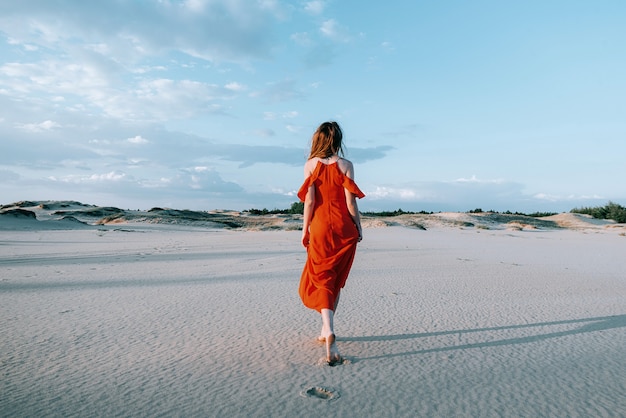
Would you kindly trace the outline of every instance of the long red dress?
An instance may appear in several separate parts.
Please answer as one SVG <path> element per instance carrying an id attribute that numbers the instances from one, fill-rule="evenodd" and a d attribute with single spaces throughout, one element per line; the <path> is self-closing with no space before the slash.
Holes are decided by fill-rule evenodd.
<path id="1" fill-rule="evenodd" d="M 320 161 L 310 176 L 305 180 L 298 193 L 299 200 L 304 201 L 310 186 L 315 185 L 315 203 L 310 224 L 310 242 L 307 248 L 307 260 L 302 273 L 299 288 L 299 294 L 305 306 L 314 310 L 329 309 L 334 310 L 336 297 L 344 286 L 354 259 L 359 234 L 356 226 L 349 213 L 345 196 L 344 188 L 360 199 L 365 196 L 353 180 L 346 176 L 340 169 L 337 163 L 325 164 Z"/>

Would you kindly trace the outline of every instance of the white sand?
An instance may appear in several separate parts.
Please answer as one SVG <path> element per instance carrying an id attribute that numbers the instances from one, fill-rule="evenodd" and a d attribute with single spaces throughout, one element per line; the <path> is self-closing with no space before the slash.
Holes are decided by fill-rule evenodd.
<path id="1" fill-rule="evenodd" d="M 320 327 L 318 315 L 302 306 L 296 292 L 305 257 L 297 231 L 253 232 L 128 224 L 114 228 L 63 230 L 0 230 L 0 416 L 204 416 L 559 417 L 622 417 L 626 415 L 626 238 L 620 229 L 545 230 L 489 230 L 474 228 L 433 228 L 426 231 L 401 227 L 367 228 L 335 318 L 339 347 L 347 362 L 334 368 L 322 364 L 323 348 L 314 341 Z"/>

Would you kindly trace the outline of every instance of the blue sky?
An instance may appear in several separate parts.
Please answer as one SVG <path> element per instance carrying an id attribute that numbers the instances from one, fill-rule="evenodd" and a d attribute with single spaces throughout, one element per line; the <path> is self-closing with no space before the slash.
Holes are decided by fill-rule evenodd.
<path id="1" fill-rule="evenodd" d="M 77 200 L 85 203 L 141 210 L 157 206 L 193 209 L 289 208 L 303 179 L 302 168 L 313 131 L 322 121 L 337 120 L 343 127 L 347 158 L 355 162 L 356 180 L 367 196 L 360 203 L 361 210 L 390 210 L 465 211 L 477 208 L 505 211 L 568 211 L 575 207 L 605 205 L 609 200 L 626 205 L 626 1 L 405 1 L 155 0 L 97 1 L 24 0 L 0 2 L 0 204 L 21 200 Z"/>

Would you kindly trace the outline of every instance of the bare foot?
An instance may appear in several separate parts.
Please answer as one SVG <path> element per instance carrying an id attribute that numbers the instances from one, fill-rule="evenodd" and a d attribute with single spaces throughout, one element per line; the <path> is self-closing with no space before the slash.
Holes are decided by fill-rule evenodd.
<path id="1" fill-rule="evenodd" d="M 342 360 L 341 356 L 337 348 L 335 341 L 335 334 L 331 334 L 325 339 L 326 351 L 326 358 L 327 362 L 330 366 L 334 366 L 336 364 L 341 364 Z"/>
<path id="2" fill-rule="evenodd" d="M 324 336 L 328 334 L 322 327 L 322 329 L 319 336 L 317 338 L 317 342 L 323 344 L 326 342 L 326 336 Z"/>

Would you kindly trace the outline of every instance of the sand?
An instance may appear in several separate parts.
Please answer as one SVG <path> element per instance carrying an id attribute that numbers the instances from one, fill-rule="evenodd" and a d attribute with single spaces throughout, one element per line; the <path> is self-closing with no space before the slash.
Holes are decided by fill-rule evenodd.
<path id="1" fill-rule="evenodd" d="M 315 340 L 321 326 L 318 314 L 303 307 L 296 292 L 305 256 L 297 229 L 259 230 L 173 224 L 133 223 L 65 226 L 17 217 L 6 218 L 0 226 L 0 416 L 137 416 L 464 417 L 626 417 L 626 237 L 622 225 L 597 224 L 567 216 L 568 229 L 542 229 L 528 224 L 479 227 L 449 220 L 467 215 L 444 214 L 445 223 L 429 217 L 427 230 L 407 226 L 396 220 L 370 220 L 337 312 L 335 328 L 345 363 L 331 368 L 323 362 L 324 350 Z"/>

